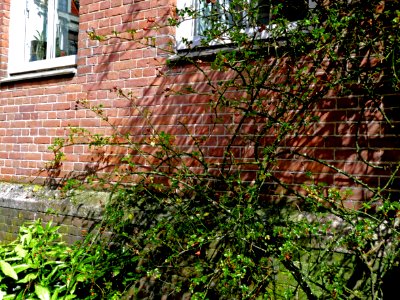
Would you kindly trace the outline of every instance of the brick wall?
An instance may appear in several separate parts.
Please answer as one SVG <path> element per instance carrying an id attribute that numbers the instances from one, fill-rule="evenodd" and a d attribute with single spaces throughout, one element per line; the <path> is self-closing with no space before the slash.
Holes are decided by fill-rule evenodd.
<path id="1" fill-rule="evenodd" d="M 95 27 L 97 34 L 110 34 L 114 30 L 123 31 L 133 28 L 139 29 L 136 38 L 142 41 L 146 39 L 147 31 L 142 29 L 149 25 L 147 21 L 150 16 L 155 16 L 159 22 L 168 17 L 171 7 L 170 1 L 120 1 L 81 1 L 78 62 L 76 76 L 63 76 L 4 83 L 0 86 L 0 180 L 26 182 L 36 178 L 40 180 L 44 175 L 38 172 L 52 156 L 47 146 L 57 137 L 65 136 L 67 126 L 81 126 L 93 131 L 98 130 L 104 125 L 89 111 L 75 109 L 77 99 L 87 99 L 94 104 L 104 103 L 113 121 L 122 123 L 134 121 L 129 115 L 128 103 L 118 98 L 112 90 L 115 86 L 130 89 L 145 102 L 150 98 L 153 103 L 157 95 L 149 95 L 151 87 L 161 85 L 156 75 L 158 67 L 165 64 L 166 59 L 165 54 L 159 53 L 150 47 L 128 42 L 121 43 L 115 40 L 103 43 L 89 40 L 86 32 Z M 88 148 L 77 146 L 67 149 L 71 162 L 66 161 L 60 177 L 73 170 L 82 171 L 90 160 Z M 8 33 L 7 19 L 9 7 L 3 3 L 0 17 L 2 21 L 1 32 L 3 36 L 0 47 L 2 79 L 5 77 L 7 63 L 7 37 L 3 35 Z M 169 28 L 156 33 L 161 41 L 170 35 Z"/>
<path id="2" fill-rule="evenodd" d="M 167 46 L 169 41 L 173 41 L 174 33 L 173 28 L 164 28 L 154 31 L 150 27 L 161 24 L 173 13 L 175 0 L 123 0 L 103 1 L 81 0 L 78 61 L 76 76 L 63 76 L 4 83 L 0 84 L 0 181 L 45 182 L 47 173 L 40 171 L 53 156 L 47 147 L 55 138 L 65 136 L 68 132 L 67 126 L 81 126 L 93 132 L 106 132 L 110 128 L 89 110 L 77 107 L 76 100 L 87 99 L 91 105 L 102 103 L 109 121 L 119 127 L 122 132 L 128 132 L 138 139 L 148 136 L 150 129 L 128 100 L 118 97 L 115 87 L 131 91 L 136 104 L 151 111 L 154 127 L 175 135 L 175 144 L 188 149 L 193 146 L 193 140 L 188 138 L 188 131 L 194 136 L 208 135 L 208 141 L 204 148 L 206 156 L 210 159 L 223 157 L 223 147 L 229 135 L 229 126 L 237 121 L 236 116 L 228 112 L 220 115 L 224 120 L 216 125 L 213 112 L 209 106 L 209 95 L 199 95 L 184 89 L 189 85 L 207 91 L 207 83 L 201 73 L 192 67 L 183 64 L 172 67 L 165 64 L 170 55 L 164 51 L 155 49 L 145 43 L 152 43 L 154 36 L 158 45 Z M 379 111 L 373 108 L 368 116 L 369 100 L 357 95 L 347 98 L 339 98 L 333 93 L 321 102 L 316 112 L 321 121 L 299 136 L 289 138 L 283 145 L 289 149 L 295 149 L 302 153 L 312 154 L 355 175 L 364 177 L 374 183 L 382 185 L 388 178 L 388 169 L 373 169 L 362 163 L 355 150 L 355 139 L 360 133 L 354 132 L 355 125 L 362 122 L 362 156 L 372 162 L 386 161 L 389 165 L 399 161 L 398 117 L 399 106 L 396 95 L 388 95 L 380 105 L 389 114 L 394 126 L 390 128 L 385 125 Z M 291 155 L 280 159 L 277 174 L 289 184 L 296 185 L 306 182 L 322 181 L 341 187 L 349 184 L 354 187 L 354 200 L 368 197 L 363 188 L 329 168 L 303 157 Z M 105 160 L 84 145 L 76 145 L 65 148 L 67 156 L 57 177 L 63 177 L 92 169 L 97 170 L 114 163 L 112 154 Z M 7 64 L 8 0 L 0 4 L 1 35 L 0 48 L 0 76 L 5 77 Z M 93 29 L 100 35 L 109 35 L 114 30 L 121 32 L 131 29 L 136 29 L 135 38 L 138 42 L 123 41 L 112 39 L 102 42 L 90 40 L 87 33 Z M 239 156 L 251 155 L 251 147 L 239 143 L 232 149 Z M 357 117 L 364 106 L 366 113 L 361 119 Z M 182 90 L 180 96 L 165 92 Z M 305 176 L 306 171 L 312 171 L 313 177 Z M 221 78 L 221 74 L 215 74 L 214 79 Z"/>

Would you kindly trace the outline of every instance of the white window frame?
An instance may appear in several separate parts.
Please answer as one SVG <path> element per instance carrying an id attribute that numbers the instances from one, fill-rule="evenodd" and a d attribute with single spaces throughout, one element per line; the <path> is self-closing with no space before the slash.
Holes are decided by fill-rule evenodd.
<path id="1" fill-rule="evenodd" d="M 195 26 L 196 18 L 185 18 L 176 28 L 176 50 L 188 50 L 188 45 L 184 42 L 185 40 L 191 42 L 191 47 L 195 47 L 201 45 L 202 36 L 193 34 L 195 30 Z M 205 1 L 203 0 L 177 0 L 177 8 L 180 10 L 187 8 L 195 8 L 196 1 Z M 309 9 L 315 8 L 316 4 L 315 0 L 308 0 L 309 5 Z M 260 35 L 260 39 L 268 38 L 269 34 L 267 30 Z M 227 44 L 231 41 L 227 40 L 222 41 L 215 41 L 215 45 Z M 246 32 L 250 35 L 254 33 L 256 29 L 254 28 L 247 28 Z M 291 22 L 288 29 L 296 27 L 296 22 Z"/>
<path id="2" fill-rule="evenodd" d="M 50 74 L 57 75 L 58 73 L 65 74 L 65 69 L 69 69 L 72 74 L 76 67 L 77 55 L 71 55 L 35 61 L 28 61 L 26 52 L 25 39 L 26 13 L 26 0 L 11 0 L 10 16 L 9 39 L 8 70 L 9 78 L 15 77 L 17 80 L 22 74 L 22 79 L 33 77 L 42 77 L 46 74 Z M 49 0 L 48 3 L 49 6 L 48 11 L 53 12 L 57 11 L 55 7 L 57 0 Z M 49 40 L 54 41 L 55 30 L 48 33 Z M 49 23 L 51 22 L 55 23 L 54 14 L 48 13 Z M 55 45 L 50 44 L 47 51 L 48 54 L 55 50 Z M 59 69 L 61 72 L 55 72 L 54 69 Z M 32 76 L 27 75 L 26 73 L 32 73 Z M 6 78 L 4 81 L 11 81 Z M 43 70 L 43 74 L 39 73 Z M 52 73 L 48 71 L 53 70 Z"/>

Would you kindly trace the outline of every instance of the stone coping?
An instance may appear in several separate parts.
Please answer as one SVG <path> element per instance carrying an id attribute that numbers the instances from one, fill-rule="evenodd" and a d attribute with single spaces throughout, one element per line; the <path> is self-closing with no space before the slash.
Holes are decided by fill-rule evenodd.
<path id="1" fill-rule="evenodd" d="M 0 182 L 0 207 L 16 209 L 36 212 L 51 213 L 66 216 L 71 216 L 89 219 L 101 219 L 104 206 L 110 194 L 104 192 L 90 191 L 74 191 L 64 195 L 59 191 L 50 189 L 40 185 L 10 183 Z"/>

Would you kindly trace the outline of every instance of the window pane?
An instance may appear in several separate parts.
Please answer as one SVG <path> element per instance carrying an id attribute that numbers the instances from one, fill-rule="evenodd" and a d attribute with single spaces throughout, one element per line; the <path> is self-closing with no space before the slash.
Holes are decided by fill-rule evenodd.
<path id="1" fill-rule="evenodd" d="M 210 24 L 223 23 L 227 24 L 230 23 L 231 18 L 229 10 L 230 0 L 218 0 L 213 3 L 209 1 L 203 0 L 196 0 L 195 5 L 196 9 L 200 14 L 200 18 L 197 19 L 195 23 L 194 34 L 195 36 L 202 35 L 206 29 L 210 29 Z"/>
<path id="2" fill-rule="evenodd" d="M 271 20 L 272 21 L 277 17 L 274 13 L 274 8 L 280 8 L 279 10 L 282 16 L 290 21 L 294 21 L 302 19 L 306 16 L 308 9 L 308 0 L 258 0 L 258 23 L 268 24 Z"/>
<path id="3" fill-rule="evenodd" d="M 271 5 L 270 0 L 258 0 L 258 12 L 257 21 L 262 24 L 268 24 L 270 19 L 271 19 Z"/>
<path id="4" fill-rule="evenodd" d="M 79 19 L 79 0 L 26 0 L 26 23 L 24 41 L 25 39 L 25 51 L 30 61 L 36 61 L 71 55 L 75 55 L 77 51 Z"/>
<path id="5" fill-rule="evenodd" d="M 79 7 L 79 1 L 75 0 L 58 0 L 58 5 L 56 23 L 56 50 L 55 54 L 57 58 L 58 57 L 69 55 L 75 55 L 77 52 L 78 35 Z"/>
<path id="6" fill-rule="evenodd" d="M 29 61 L 34 61 L 46 59 L 47 41 L 47 34 L 48 12 L 48 4 L 47 0 L 32 0 L 27 2 L 27 20 L 25 30 L 25 48 L 29 54 Z"/>
<path id="7" fill-rule="evenodd" d="M 204 31 L 211 28 L 211 24 L 218 27 L 220 25 L 239 24 L 246 25 L 245 16 L 247 15 L 245 2 L 240 7 L 238 6 L 232 7 L 232 0 L 193 0 L 196 8 L 200 15 L 200 17 L 196 19 L 194 26 L 194 36 L 199 36 L 203 35 Z M 258 24 L 268 24 L 278 17 L 278 16 L 283 17 L 290 21 L 300 20 L 306 16 L 309 8 L 308 0 L 248 0 L 249 8 L 258 10 L 256 14 L 249 14 L 247 20 L 247 26 Z M 233 10 L 235 13 L 235 20 L 231 14 Z"/>

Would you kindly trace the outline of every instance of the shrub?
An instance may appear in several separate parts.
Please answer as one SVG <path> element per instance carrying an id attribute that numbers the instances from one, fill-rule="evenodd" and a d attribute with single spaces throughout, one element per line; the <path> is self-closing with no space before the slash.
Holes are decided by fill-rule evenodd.
<path id="1" fill-rule="evenodd" d="M 399 270 L 398 194 L 392 192 L 398 178 L 399 162 L 384 166 L 372 163 L 362 156 L 362 137 L 368 134 L 362 125 L 369 124 L 368 112 L 375 110 L 380 112 L 384 121 L 392 128 L 396 127 L 382 108 L 382 99 L 398 90 L 399 57 L 397 52 L 399 12 L 391 2 L 382 10 L 379 1 L 365 1 L 317 1 L 318 5 L 291 29 L 288 18 L 279 14 L 281 6 L 275 8 L 274 26 L 268 27 L 270 37 L 266 40 L 245 31 L 243 22 L 224 23 L 189 8 L 179 11 L 165 26 L 178 25 L 182 18 L 205 18 L 209 21 L 202 46 L 210 46 L 216 38 L 225 37 L 231 41 L 231 49 L 223 49 L 204 59 L 183 54 L 180 61 L 197 68 L 208 84 L 207 88 L 192 85 L 180 90 L 166 88 L 165 96 L 171 97 L 185 93 L 207 95 L 215 117 L 215 125 L 225 126 L 227 143 L 220 160 L 207 156 L 206 151 L 212 140 L 213 135 L 196 136 L 182 123 L 193 146 L 188 150 L 176 144 L 174 136 L 157 128 L 152 122 L 152 112 L 140 106 L 133 94 L 117 87 L 113 90 L 121 97 L 131 101 L 132 107 L 143 119 L 147 133 L 139 138 L 121 129 L 109 119 L 106 107 L 91 105 L 90 101 L 78 101 L 82 109 L 90 109 L 112 128 L 111 136 L 95 134 L 81 128 L 71 128 L 68 138 L 58 140 L 51 149 L 56 155 L 50 168 L 61 167 L 64 147 L 76 143 L 83 143 L 95 149 L 116 148 L 123 149 L 121 159 L 105 174 L 91 169 L 83 184 L 110 189 L 111 195 L 103 223 L 113 234 L 106 252 L 98 262 L 102 267 L 95 270 L 107 270 L 107 263 L 114 271 L 101 273 L 112 281 L 108 292 L 124 293 L 125 297 L 158 298 L 164 295 L 197 299 L 291 299 L 295 298 L 320 299 L 380 299 L 391 290 L 390 276 Z M 362 102 L 358 115 L 354 153 L 365 166 L 387 173 L 387 182 L 375 186 L 335 164 L 303 151 L 301 147 L 290 147 L 290 141 L 318 125 L 318 104 L 333 93 L 337 98 L 357 93 Z M 279 161 L 303 159 L 315 166 L 321 166 L 367 192 L 369 196 L 360 208 L 347 208 L 350 192 L 321 183 L 310 170 L 301 186 L 291 186 L 280 178 Z M 239 20 L 242 12 L 250 11 L 248 1 L 236 0 L 227 8 L 211 0 L 209 4 Z M 272 203 L 268 197 L 277 186 L 285 191 L 277 203 Z M 238 156 L 235 151 L 244 145 L 253 151 L 249 157 Z M 238 117 L 232 125 L 224 124 L 223 118 L 227 113 Z M 91 38 L 105 42 L 109 37 L 90 32 Z M 68 188 L 77 183 L 75 177 L 63 183 Z M 214 74 L 225 74 L 224 80 L 213 81 Z M 249 14 L 249 22 L 256 22 L 258 18 Z M 119 38 L 119 33 L 115 32 L 111 38 Z M 157 46 L 157 35 L 153 44 L 148 47 Z M 132 43 L 136 41 L 132 30 Z M 268 30 L 265 25 L 258 30 Z M 103 155 L 101 163 L 107 162 Z"/>

